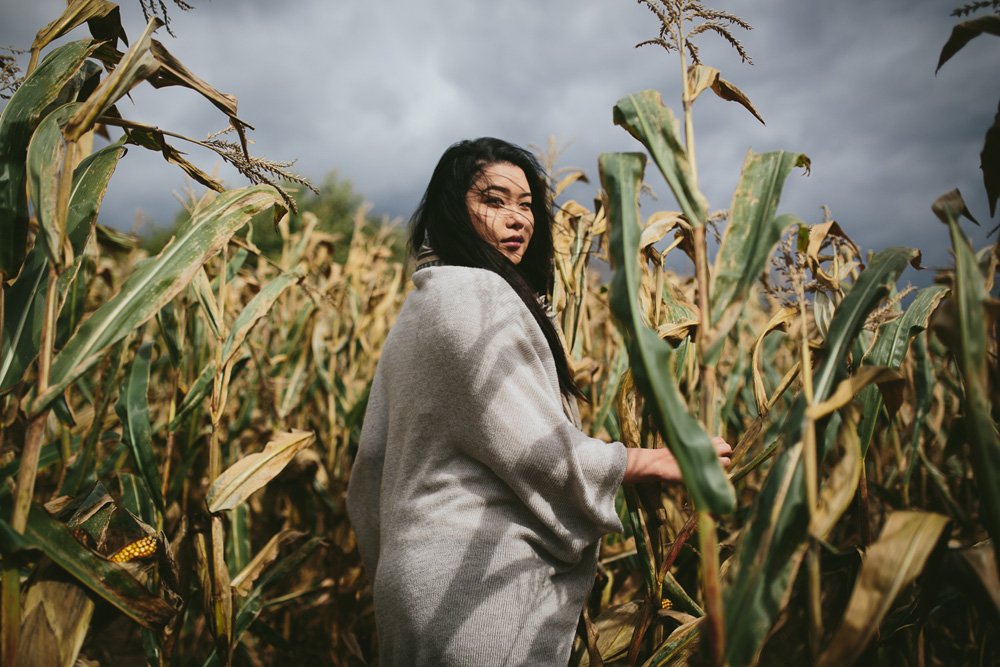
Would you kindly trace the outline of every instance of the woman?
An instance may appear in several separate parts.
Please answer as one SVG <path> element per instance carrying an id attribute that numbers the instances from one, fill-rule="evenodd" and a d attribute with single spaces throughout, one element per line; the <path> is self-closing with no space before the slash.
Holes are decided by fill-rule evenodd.
<path id="1" fill-rule="evenodd" d="M 646 481 L 681 481 L 678 466 L 667 450 L 637 450 L 587 437 L 574 422 L 574 397 L 581 397 L 542 299 L 552 280 L 551 214 L 542 169 L 527 151 L 493 138 L 456 143 L 443 154 L 412 222 L 411 245 L 419 254 L 414 285 L 385 344 L 374 379 L 347 500 L 362 559 L 373 586 L 381 665 L 566 665 L 580 611 L 593 582 L 599 541 L 604 534 L 623 530 L 613 503 L 619 484 Z M 720 456 L 729 454 L 729 446 L 717 439 Z"/>

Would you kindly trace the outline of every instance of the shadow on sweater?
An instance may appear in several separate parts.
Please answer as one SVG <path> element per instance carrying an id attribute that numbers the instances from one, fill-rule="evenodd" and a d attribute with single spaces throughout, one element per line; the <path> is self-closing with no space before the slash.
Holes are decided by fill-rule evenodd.
<path id="1" fill-rule="evenodd" d="M 403 310 L 387 341 L 373 385 L 365 429 L 385 442 L 363 442 L 352 484 L 365 485 L 349 498 L 360 547 L 373 581 L 382 665 L 566 665 L 582 604 L 593 583 L 597 539 L 620 526 L 612 502 L 621 475 L 614 469 L 614 449 L 579 432 L 564 414 L 552 357 L 540 331 L 516 296 L 493 288 L 483 292 L 473 279 L 471 299 L 458 288 L 443 295 L 456 303 L 421 303 L 418 312 Z M 372 510 L 378 514 L 365 525 Z"/>

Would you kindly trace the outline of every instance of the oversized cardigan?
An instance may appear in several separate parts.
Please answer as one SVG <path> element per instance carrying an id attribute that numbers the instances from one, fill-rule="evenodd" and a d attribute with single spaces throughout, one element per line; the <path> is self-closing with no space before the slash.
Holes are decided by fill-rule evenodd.
<path id="1" fill-rule="evenodd" d="M 592 439 L 575 427 L 564 412 L 553 358 L 542 332 L 519 297 L 501 277 L 487 270 L 437 265 L 414 272 L 414 285 L 387 340 L 374 377 L 357 456 L 350 478 L 347 503 L 361 556 L 373 588 L 381 665 L 566 665 L 579 615 L 594 580 L 598 541 L 604 534 L 623 530 L 613 502 L 627 465 L 624 445 Z"/>

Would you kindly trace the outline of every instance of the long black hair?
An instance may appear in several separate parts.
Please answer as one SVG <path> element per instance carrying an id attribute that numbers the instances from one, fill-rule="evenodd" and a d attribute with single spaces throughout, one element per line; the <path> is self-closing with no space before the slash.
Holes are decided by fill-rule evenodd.
<path id="1" fill-rule="evenodd" d="M 446 150 L 435 168 L 425 194 L 410 221 L 410 249 L 416 254 L 425 242 L 429 242 L 440 259 L 446 264 L 487 269 L 501 276 L 514 290 L 531 313 L 546 339 L 555 362 L 560 389 L 563 395 L 585 398 L 573 379 L 565 353 L 556 330 L 539 298 L 546 295 L 551 287 L 553 272 L 552 210 L 544 171 L 536 158 L 524 149 L 503 140 L 488 137 L 455 143 Z M 485 168 L 498 163 L 512 164 L 522 170 L 529 185 L 534 226 L 527 248 L 519 264 L 515 265 L 492 244 L 480 237 L 469 214 L 466 196 Z"/>

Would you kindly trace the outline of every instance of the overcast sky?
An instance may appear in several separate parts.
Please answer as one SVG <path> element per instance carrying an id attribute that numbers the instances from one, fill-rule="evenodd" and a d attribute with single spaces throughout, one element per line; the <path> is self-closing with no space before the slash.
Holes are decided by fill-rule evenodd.
<path id="1" fill-rule="evenodd" d="M 636 43 L 657 35 L 658 19 L 634 0 L 380 0 L 211 0 L 191 0 L 197 9 L 183 13 L 167 0 L 176 40 L 161 29 L 157 36 L 185 65 L 221 91 L 239 97 L 239 116 L 254 126 L 252 153 L 276 159 L 299 158 L 294 170 L 318 182 L 334 168 L 371 202 L 375 213 L 405 218 L 412 212 L 442 151 L 457 139 L 493 135 L 524 145 L 572 141 L 560 164 L 586 169 L 592 181 L 570 193 L 589 207 L 598 186 L 597 157 L 601 152 L 641 150 L 641 146 L 611 120 L 612 105 L 627 94 L 653 87 L 680 114 L 677 56 L 656 47 L 633 48 Z M 811 176 L 791 175 L 780 208 L 812 224 L 822 221 L 822 204 L 864 250 L 904 244 L 923 250 L 925 266 L 949 264 L 947 229 L 929 211 L 934 198 L 958 186 L 983 229 L 962 223 L 980 248 L 997 219 L 990 219 L 978 161 L 984 135 L 997 110 L 1000 41 L 989 35 L 975 39 L 934 76 L 940 50 L 958 19 L 948 16 L 958 0 L 838 0 L 722 0 L 706 4 L 741 16 L 756 28 L 751 32 L 734 29 L 756 64 L 744 65 L 727 44 L 710 33 L 700 37 L 702 59 L 748 95 L 768 124 L 764 127 L 741 107 L 705 93 L 694 106 L 700 181 L 712 209 L 728 208 L 746 150 L 804 152 L 812 161 Z M 102 210 L 103 223 L 129 230 L 138 209 L 160 224 L 169 223 L 178 207 L 171 193 L 184 187 L 184 174 L 154 153 L 133 146 L 113 177 Z M 123 116 L 197 138 L 225 127 L 224 116 L 191 91 L 141 87 L 118 106 Z M 28 48 L 35 32 L 60 13 L 65 0 L 21 0 L 0 10 L 0 45 Z M 123 21 L 131 40 L 140 36 L 144 23 L 138 0 L 122 0 Z M 662 180 L 650 177 L 660 201 L 643 200 L 644 214 L 677 207 Z M 192 146 L 189 157 L 210 172 L 217 159 Z M 235 171 L 220 171 L 230 186 L 243 185 Z M 69 38 L 90 36 L 80 27 Z M 929 277 L 909 277 L 925 285 Z"/>

